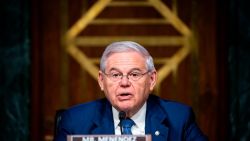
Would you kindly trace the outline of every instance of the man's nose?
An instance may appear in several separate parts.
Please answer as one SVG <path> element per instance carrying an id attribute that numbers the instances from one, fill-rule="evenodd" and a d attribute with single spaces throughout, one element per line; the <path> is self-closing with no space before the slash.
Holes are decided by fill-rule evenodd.
<path id="1" fill-rule="evenodd" d="M 122 77 L 120 82 L 121 86 L 129 86 L 130 85 L 130 81 L 127 75 L 123 75 L 123 77 Z"/>

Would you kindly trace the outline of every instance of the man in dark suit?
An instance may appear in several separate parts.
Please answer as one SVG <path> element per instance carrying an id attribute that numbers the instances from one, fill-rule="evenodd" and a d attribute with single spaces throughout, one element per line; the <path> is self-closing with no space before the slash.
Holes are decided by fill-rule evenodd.
<path id="1" fill-rule="evenodd" d="M 104 93 L 106 98 L 83 104 L 78 105 L 68 109 L 63 114 L 55 138 L 56 141 L 66 141 L 66 136 L 74 134 L 114 134 L 119 135 L 125 133 L 125 126 L 123 129 L 123 121 L 129 120 L 133 123 L 129 129 L 130 133 L 137 135 L 152 134 L 152 141 L 206 141 L 207 139 L 196 124 L 194 115 L 192 110 L 189 106 L 179 103 L 162 99 L 150 93 L 152 92 L 157 80 L 157 73 L 151 56 L 145 48 L 135 42 L 127 41 L 111 43 L 105 50 L 102 56 L 100 64 L 100 69 L 98 77 L 98 82 L 101 89 Z M 124 113 L 122 119 L 121 118 L 121 113 Z"/>

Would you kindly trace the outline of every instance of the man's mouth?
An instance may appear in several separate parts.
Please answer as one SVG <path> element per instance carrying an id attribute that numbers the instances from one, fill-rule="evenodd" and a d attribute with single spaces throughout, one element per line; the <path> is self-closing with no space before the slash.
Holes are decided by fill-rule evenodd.
<path id="1" fill-rule="evenodd" d="M 121 93 L 123 94 L 119 94 L 119 96 L 127 96 L 132 94 L 129 93 Z"/>
<path id="2" fill-rule="evenodd" d="M 130 93 L 122 93 L 118 95 L 118 99 L 121 100 L 127 100 L 131 98 L 132 96 L 132 94 Z"/>

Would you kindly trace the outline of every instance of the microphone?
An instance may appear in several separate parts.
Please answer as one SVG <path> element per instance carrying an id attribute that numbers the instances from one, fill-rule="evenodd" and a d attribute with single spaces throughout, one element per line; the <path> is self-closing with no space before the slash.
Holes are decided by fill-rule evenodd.
<path id="1" fill-rule="evenodd" d="M 121 126 L 123 120 L 126 118 L 126 113 L 124 111 L 120 111 L 119 113 L 120 127 L 121 134 L 123 134 L 122 128 L 122 124 Z"/>

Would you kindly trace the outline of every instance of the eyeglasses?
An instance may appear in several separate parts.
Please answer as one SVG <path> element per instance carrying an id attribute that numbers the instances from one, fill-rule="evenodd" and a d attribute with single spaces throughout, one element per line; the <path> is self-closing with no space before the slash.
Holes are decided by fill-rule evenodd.
<path id="1" fill-rule="evenodd" d="M 143 77 L 143 76 L 149 72 L 150 71 L 148 71 L 144 73 L 138 72 L 131 72 L 126 75 L 123 74 L 119 72 L 115 72 L 108 74 L 107 74 L 103 72 L 108 78 L 115 82 L 119 81 L 120 80 L 121 80 L 125 75 L 127 79 L 131 80 L 136 81 Z"/>

